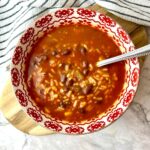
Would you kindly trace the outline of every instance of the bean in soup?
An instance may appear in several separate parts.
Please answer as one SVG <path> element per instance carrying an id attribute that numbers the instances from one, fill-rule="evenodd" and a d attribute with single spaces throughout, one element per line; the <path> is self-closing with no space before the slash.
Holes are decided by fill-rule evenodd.
<path id="1" fill-rule="evenodd" d="M 72 122 L 80 122 L 86 120 L 94 119 L 95 118 L 106 111 L 111 107 L 118 97 L 123 87 L 125 75 L 125 62 L 120 62 L 106 66 L 107 67 L 97 68 L 96 65 L 97 61 L 121 54 L 120 50 L 109 36 L 105 33 L 95 28 L 83 25 L 65 25 L 57 28 L 47 34 L 42 38 L 39 41 L 33 48 L 30 54 L 26 63 L 25 78 L 27 83 L 27 87 L 29 94 L 38 107 L 42 111 L 51 117 L 61 120 Z"/>

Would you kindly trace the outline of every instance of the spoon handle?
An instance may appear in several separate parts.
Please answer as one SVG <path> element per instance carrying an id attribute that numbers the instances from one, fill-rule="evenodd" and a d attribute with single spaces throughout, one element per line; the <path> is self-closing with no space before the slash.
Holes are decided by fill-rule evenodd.
<path id="1" fill-rule="evenodd" d="M 105 60 L 99 61 L 96 63 L 97 68 L 98 67 L 102 67 L 102 66 L 110 64 L 124 60 L 132 58 L 137 57 L 148 55 L 150 54 L 150 44 L 149 44 L 145 46 L 135 50 L 131 51 L 127 53 L 116 56 Z"/>

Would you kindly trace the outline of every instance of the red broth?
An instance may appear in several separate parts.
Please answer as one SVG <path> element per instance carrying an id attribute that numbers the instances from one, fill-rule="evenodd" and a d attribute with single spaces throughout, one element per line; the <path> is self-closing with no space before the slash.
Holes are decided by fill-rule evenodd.
<path id="1" fill-rule="evenodd" d="M 28 61 L 26 62 L 25 77 L 29 94 L 32 99 L 42 112 L 51 117 L 61 120 L 72 122 L 79 122 L 96 118 L 100 114 L 105 112 L 111 107 L 118 97 L 123 87 L 125 76 L 125 63 L 121 62 L 109 65 L 105 67 L 99 68 L 96 67 L 96 63 L 97 61 L 121 54 L 120 50 L 109 36 L 101 31 L 92 27 L 81 25 L 68 25 L 59 27 L 50 32 L 40 39 L 37 43 L 33 48 L 28 58 Z"/>

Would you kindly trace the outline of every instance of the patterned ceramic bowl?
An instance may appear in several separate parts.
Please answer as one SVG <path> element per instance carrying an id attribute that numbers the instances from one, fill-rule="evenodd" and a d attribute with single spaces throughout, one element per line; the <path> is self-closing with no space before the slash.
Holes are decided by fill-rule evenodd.
<path id="1" fill-rule="evenodd" d="M 16 97 L 22 108 L 31 118 L 44 127 L 48 128 L 48 129 L 62 133 L 73 134 L 83 134 L 92 132 L 97 131 L 107 126 L 120 117 L 127 108 L 133 99 L 136 91 L 139 79 L 139 61 L 135 58 L 126 61 L 125 65 L 126 69 L 126 74 L 124 86 L 122 91 L 118 98 L 111 108 L 106 112 L 101 115 L 97 118 L 89 121 L 85 121 L 84 123 L 65 123 L 62 121 L 57 120 L 53 118 L 48 118 L 41 112 L 39 110 L 34 104 L 28 93 L 26 88 L 26 84 L 24 78 L 24 73 L 25 65 L 24 65 L 27 55 L 31 51 L 32 47 L 38 40 L 41 37 L 48 32 L 61 25 L 78 23 L 90 26 L 93 26 L 108 33 L 119 47 L 122 52 L 123 53 L 134 50 L 134 46 L 127 33 L 123 30 L 121 26 L 117 24 L 114 20 L 103 14 L 93 11 L 81 8 L 76 9 L 71 8 L 67 9 L 61 9 L 54 12 L 46 15 L 39 19 L 30 26 L 25 32 L 22 36 L 15 49 L 14 54 L 12 59 L 11 72 L 11 78 L 13 87 Z"/>

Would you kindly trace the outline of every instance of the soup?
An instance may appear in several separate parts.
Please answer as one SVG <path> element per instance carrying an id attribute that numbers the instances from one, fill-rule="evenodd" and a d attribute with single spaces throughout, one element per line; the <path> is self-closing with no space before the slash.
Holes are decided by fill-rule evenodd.
<path id="1" fill-rule="evenodd" d="M 95 28 L 83 25 L 71 25 L 61 26 L 51 31 L 43 37 L 36 43 L 31 52 L 26 63 L 25 75 L 25 79 L 27 84 L 27 89 L 30 96 L 34 102 L 38 107 L 40 111 L 44 113 L 50 117 L 65 121 L 72 122 L 80 122 L 86 120 L 90 120 L 95 118 L 101 114 L 105 112 L 111 107 L 118 97 L 123 87 L 125 76 L 125 62 L 120 62 L 113 64 L 100 68 L 96 67 L 96 62 L 101 60 L 121 54 L 120 50 L 109 36 L 105 33 Z"/>

